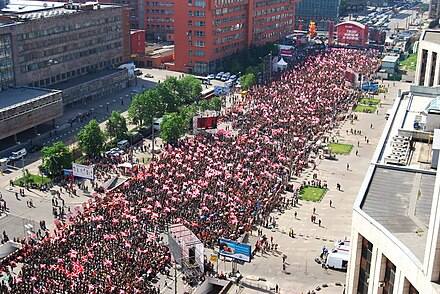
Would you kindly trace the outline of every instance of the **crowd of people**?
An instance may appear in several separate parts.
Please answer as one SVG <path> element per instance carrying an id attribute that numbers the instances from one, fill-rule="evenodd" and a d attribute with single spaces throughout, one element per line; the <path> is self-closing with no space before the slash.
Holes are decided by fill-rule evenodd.
<path id="1" fill-rule="evenodd" d="M 220 238 L 236 240 L 257 223 L 264 223 L 272 210 L 289 201 L 284 198 L 283 192 L 291 175 L 299 175 L 308 164 L 310 152 L 315 151 L 315 142 L 335 125 L 338 116 L 348 111 L 358 97 L 358 93 L 347 88 L 345 76 L 347 70 L 370 75 L 377 70 L 378 64 L 372 51 L 345 49 L 328 49 L 308 58 L 266 85 L 256 86 L 249 91 L 248 103 L 228 111 L 223 120 L 232 124 L 234 130 L 215 133 L 203 133 L 191 138 L 182 139 L 177 146 L 168 146 L 160 157 L 147 166 L 137 168 L 132 178 L 112 192 L 97 194 L 94 201 L 90 201 L 68 215 L 65 222 L 57 220 L 54 234 L 47 233 L 42 241 L 32 242 L 1 267 L 4 275 L 2 290 L 8 289 L 12 293 L 158 293 L 151 281 L 158 273 L 168 274 L 171 263 L 170 252 L 160 235 L 171 223 L 181 223 L 190 229 L 209 247 L 215 246 Z M 18 262 L 23 266 L 17 276 L 10 274 Z"/>

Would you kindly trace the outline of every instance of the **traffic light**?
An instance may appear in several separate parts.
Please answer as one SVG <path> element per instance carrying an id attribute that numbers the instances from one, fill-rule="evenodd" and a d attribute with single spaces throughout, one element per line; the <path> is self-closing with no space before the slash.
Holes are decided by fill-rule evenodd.
<path id="1" fill-rule="evenodd" d="M 316 31 L 316 23 L 314 22 L 310 22 L 309 29 L 309 35 L 312 40 L 317 34 Z"/>

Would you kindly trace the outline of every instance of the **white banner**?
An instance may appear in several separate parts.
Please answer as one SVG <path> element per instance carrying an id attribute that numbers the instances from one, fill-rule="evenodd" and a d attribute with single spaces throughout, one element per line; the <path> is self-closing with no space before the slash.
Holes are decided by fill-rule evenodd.
<path id="1" fill-rule="evenodd" d="M 93 181 L 93 167 L 79 164 L 73 163 L 72 166 L 72 171 L 74 176 L 77 177 L 92 179 Z"/>

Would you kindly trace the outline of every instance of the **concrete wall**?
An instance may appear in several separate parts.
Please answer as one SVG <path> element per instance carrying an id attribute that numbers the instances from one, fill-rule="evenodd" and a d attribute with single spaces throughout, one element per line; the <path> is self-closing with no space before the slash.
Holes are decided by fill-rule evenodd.
<path id="1" fill-rule="evenodd" d="M 17 106 L 4 109 L 0 111 L 0 140 L 38 125 L 56 118 L 63 114 L 63 104 L 61 91 L 54 91 L 50 93 L 33 100 L 27 103 L 22 103 Z"/>

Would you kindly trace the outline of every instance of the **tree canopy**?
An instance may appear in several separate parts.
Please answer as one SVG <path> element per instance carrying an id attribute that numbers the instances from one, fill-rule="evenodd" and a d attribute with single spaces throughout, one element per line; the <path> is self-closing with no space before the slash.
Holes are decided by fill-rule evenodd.
<path id="1" fill-rule="evenodd" d="M 159 116 L 163 115 L 164 108 L 162 98 L 157 90 L 152 89 L 145 92 L 141 94 L 136 95 L 133 100 L 128 110 L 128 115 L 132 122 L 141 125 L 145 122 L 151 123 L 152 119 Z"/>
<path id="2" fill-rule="evenodd" d="M 55 176 L 60 174 L 63 169 L 70 169 L 72 164 L 73 152 L 61 141 L 57 141 L 51 146 L 44 147 L 41 152 L 41 157 L 42 161 L 41 170 L 45 172 L 51 176 Z"/>
<path id="3" fill-rule="evenodd" d="M 104 151 L 105 146 L 104 145 L 106 138 L 105 134 L 100 128 L 98 123 L 94 118 L 85 126 L 83 128 L 77 135 L 78 146 L 81 151 L 90 157 L 100 155 L 101 152 Z"/>
<path id="4" fill-rule="evenodd" d="M 168 143 L 173 144 L 177 142 L 179 138 L 185 134 L 188 129 L 188 121 L 184 113 L 173 113 L 167 114 L 164 118 L 161 123 L 160 130 L 160 135 L 161 139 Z"/>
<path id="5" fill-rule="evenodd" d="M 241 84 L 243 89 L 246 90 L 250 89 L 254 84 L 255 82 L 255 75 L 253 73 L 249 73 L 245 75 L 244 75 L 240 78 Z"/>
<path id="6" fill-rule="evenodd" d="M 125 117 L 123 117 L 119 111 L 114 110 L 106 123 L 106 131 L 108 136 L 116 139 L 117 140 L 123 139 L 126 134 L 128 130 L 126 121 Z"/>

